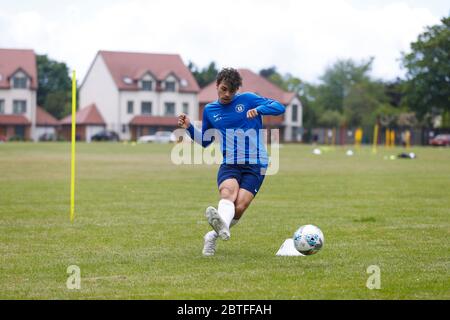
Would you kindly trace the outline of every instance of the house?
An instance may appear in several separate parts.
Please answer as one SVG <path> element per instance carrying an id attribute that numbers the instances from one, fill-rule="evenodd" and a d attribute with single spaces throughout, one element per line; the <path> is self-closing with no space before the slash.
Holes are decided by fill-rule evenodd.
<path id="1" fill-rule="evenodd" d="M 242 79 L 242 86 L 239 91 L 242 92 L 253 92 L 259 95 L 276 100 L 283 104 L 286 108 L 286 112 L 280 116 L 263 116 L 263 124 L 266 129 L 280 129 L 280 140 L 290 142 L 301 141 L 302 137 L 302 105 L 297 95 L 292 92 L 287 92 L 281 89 L 263 77 L 247 69 L 238 69 Z M 213 101 L 217 100 L 217 92 L 215 81 L 200 91 L 199 98 L 199 113 L 198 117 L 201 119 L 205 105 Z"/>
<path id="2" fill-rule="evenodd" d="M 0 137 L 7 139 L 14 137 L 19 139 L 28 140 L 37 140 L 36 123 L 36 101 L 38 84 L 36 60 L 34 51 L 21 49 L 0 49 Z"/>
<path id="3" fill-rule="evenodd" d="M 102 131 L 106 129 L 106 123 L 100 112 L 95 104 L 92 104 L 77 111 L 76 116 L 76 140 L 78 140 L 90 142 L 93 135 Z M 71 133 L 72 115 L 69 115 L 59 121 L 60 127 L 59 135 L 63 137 L 66 140 L 71 140 Z"/>
<path id="4" fill-rule="evenodd" d="M 99 51 L 91 65 L 81 85 L 79 92 L 80 107 L 95 104 L 103 118 L 106 124 L 107 129 L 117 132 L 121 139 L 134 140 L 143 135 L 152 134 L 159 130 L 174 130 L 177 125 L 177 114 L 183 112 L 189 115 L 194 120 L 198 120 L 198 95 L 200 88 L 189 70 L 178 54 L 162 54 L 127 52 Z"/>
<path id="5" fill-rule="evenodd" d="M 37 105 L 36 110 L 36 136 L 38 140 L 52 140 L 56 138 L 57 134 L 57 129 L 59 125 L 59 121 L 41 107 Z"/>

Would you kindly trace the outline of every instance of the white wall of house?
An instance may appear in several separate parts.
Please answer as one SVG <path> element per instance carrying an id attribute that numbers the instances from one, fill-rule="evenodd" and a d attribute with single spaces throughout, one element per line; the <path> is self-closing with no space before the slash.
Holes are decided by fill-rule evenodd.
<path id="1" fill-rule="evenodd" d="M 122 139 L 130 139 L 131 137 L 130 129 L 128 125 L 133 118 L 138 115 L 142 115 L 141 110 L 142 102 L 152 102 L 152 116 L 176 116 L 183 112 L 183 104 L 187 103 L 188 109 L 188 114 L 191 119 L 197 120 L 198 106 L 198 98 L 196 93 L 165 92 L 147 91 L 120 91 L 120 114 L 121 130 L 119 133 Z M 175 103 L 175 115 L 165 115 L 165 103 Z M 128 103 L 129 101 L 133 102 L 133 112 L 128 114 Z"/>
<path id="2" fill-rule="evenodd" d="M 294 97 L 294 99 L 290 102 L 286 108 L 285 116 L 283 124 L 285 125 L 284 137 L 283 137 L 285 141 L 301 141 L 301 136 L 299 128 L 302 128 L 303 118 L 303 108 L 301 102 L 298 97 Z M 297 118 L 295 121 L 293 118 L 293 107 L 295 104 L 297 107 Z M 295 131 L 295 137 L 293 136 Z"/>
<path id="3" fill-rule="evenodd" d="M 79 103 L 82 108 L 94 103 L 95 103 L 98 109 L 107 125 L 107 129 L 115 131 L 119 134 L 121 129 L 119 115 L 119 92 L 115 83 L 101 55 L 97 55 L 93 63 L 91 68 L 85 78 L 79 92 Z"/>
<path id="4" fill-rule="evenodd" d="M 193 93 L 165 92 L 145 91 L 120 91 L 120 119 L 122 126 L 120 134 L 122 139 L 130 139 L 131 136 L 128 124 L 136 115 L 142 115 L 141 110 L 142 102 L 152 102 L 152 116 L 176 116 L 183 112 L 183 104 L 187 104 L 188 110 L 188 115 L 192 120 L 197 120 L 198 101 L 197 94 Z M 175 103 L 175 115 L 165 115 L 165 103 Z M 128 101 L 133 102 L 133 112 L 128 114 Z"/>
<path id="5" fill-rule="evenodd" d="M 163 89 L 165 81 L 175 81 L 175 92 L 155 91 L 157 83 L 156 79 L 149 73 L 144 74 L 138 82 L 140 88 L 143 80 L 152 81 L 152 91 L 143 90 L 133 91 L 118 90 L 118 89 L 101 55 L 97 55 L 89 72 L 88 73 L 80 90 L 80 104 L 83 108 L 94 102 L 102 115 L 107 125 L 107 129 L 115 131 L 119 134 L 121 139 L 131 139 L 129 124 L 135 115 L 142 115 L 141 106 L 142 102 L 152 102 L 152 116 L 166 116 L 165 111 L 165 102 L 175 103 L 175 116 L 183 112 L 183 104 L 187 103 L 188 109 L 188 114 L 192 120 L 197 120 L 198 116 L 198 93 L 182 93 L 178 92 L 181 85 L 178 79 L 170 73 L 162 83 Z M 128 101 L 133 101 L 133 111 L 128 113 Z M 87 134 L 89 142 L 90 137 Z"/>
<path id="6" fill-rule="evenodd" d="M 19 71 L 11 77 L 11 89 L 0 89 L 0 100 L 4 100 L 4 114 L 8 115 L 13 114 L 13 105 L 15 100 L 26 101 L 26 110 L 22 115 L 26 117 L 31 123 L 31 138 L 36 141 L 37 140 L 36 127 L 36 102 L 37 100 L 36 91 L 30 88 L 31 82 L 30 84 L 31 79 L 24 73 Z M 13 88 L 12 84 L 14 76 L 21 77 L 27 77 L 27 88 Z"/>

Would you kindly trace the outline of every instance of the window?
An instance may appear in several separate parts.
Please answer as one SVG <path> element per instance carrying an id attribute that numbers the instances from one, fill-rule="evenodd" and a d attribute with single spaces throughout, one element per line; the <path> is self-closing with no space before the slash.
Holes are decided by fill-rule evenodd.
<path id="1" fill-rule="evenodd" d="M 167 91 L 174 92 L 175 90 L 175 82 L 171 81 L 166 81 L 165 84 L 165 91 Z"/>
<path id="2" fill-rule="evenodd" d="M 5 105 L 4 100 L 0 100 L 0 114 L 4 114 L 5 113 L 4 106 Z"/>
<path id="3" fill-rule="evenodd" d="M 13 80 L 13 88 L 20 89 L 25 89 L 27 86 L 27 78 L 23 77 L 14 77 Z"/>
<path id="4" fill-rule="evenodd" d="M 26 113 L 26 101 L 24 100 L 14 100 L 13 103 L 13 113 L 15 114 L 19 114 Z"/>
<path id="5" fill-rule="evenodd" d="M 165 115 L 168 116 L 174 116 L 175 114 L 175 103 L 167 102 L 165 104 Z"/>
<path id="6" fill-rule="evenodd" d="M 127 125 L 123 124 L 122 127 L 122 133 L 126 133 L 127 131 Z"/>
<path id="7" fill-rule="evenodd" d="M 189 104 L 187 103 L 183 103 L 183 111 L 181 111 L 185 114 L 188 114 L 189 112 Z"/>
<path id="8" fill-rule="evenodd" d="M 152 114 L 152 103 L 150 102 L 142 102 L 141 105 L 141 114 L 145 115 L 145 114 L 149 115 Z"/>
<path id="9" fill-rule="evenodd" d="M 153 90 L 152 89 L 152 81 L 148 80 L 143 80 L 142 83 L 142 90 L 149 91 Z"/>
<path id="10" fill-rule="evenodd" d="M 292 105 L 292 121 L 294 122 L 298 121 L 298 106 L 296 105 Z"/>
<path id="11" fill-rule="evenodd" d="M 128 101 L 127 104 L 127 113 L 129 114 L 133 114 L 134 112 L 134 102 L 132 101 Z"/>
<path id="12" fill-rule="evenodd" d="M 25 126 L 19 125 L 20 126 L 15 126 L 14 129 L 14 134 L 17 136 L 21 137 L 23 139 L 25 135 Z"/>

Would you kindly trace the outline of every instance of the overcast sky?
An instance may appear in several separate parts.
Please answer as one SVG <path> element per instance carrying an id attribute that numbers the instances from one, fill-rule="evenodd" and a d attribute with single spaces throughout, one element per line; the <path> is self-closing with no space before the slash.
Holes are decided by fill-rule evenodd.
<path id="1" fill-rule="evenodd" d="M 405 0 L 401 1 L 375 0 L 320 0 L 316 1 L 290 0 L 170 0 L 102 0 L 78 1 L 22 0 L 18 1 L 0 0 L 0 48 L 28 48 L 57 60 L 66 62 L 70 69 L 76 69 L 80 83 L 98 50 L 113 50 L 180 54 L 185 63 L 191 61 L 202 68 L 214 60 L 219 67 L 230 66 L 238 68 L 245 67 L 257 72 L 263 68 L 274 66 L 283 74 L 288 72 L 306 81 L 317 82 L 327 66 L 340 58 L 367 59 L 371 56 L 375 58 L 372 75 L 376 78 L 390 80 L 403 75 L 399 60 L 402 51 L 409 51 L 409 45 L 428 26 L 440 23 L 440 19 L 450 13 L 450 2 L 441 0 Z"/>

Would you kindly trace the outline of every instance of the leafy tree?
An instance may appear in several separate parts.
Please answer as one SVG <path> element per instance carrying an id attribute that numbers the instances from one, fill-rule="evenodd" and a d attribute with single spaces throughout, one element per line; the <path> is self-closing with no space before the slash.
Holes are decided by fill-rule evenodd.
<path id="1" fill-rule="evenodd" d="M 404 81 L 403 81 L 399 78 L 398 78 L 394 81 L 389 81 L 384 84 L 385 90 L 384 90 L 390 104 L 395 107 L 400 107 L 402 104 L 404 99 L 404 95 L 403 91 Z"/>
<path id="2" fill-rule="evenodd" d="M 441 19 L 442 24 L 427 27 L 425 32 L 419 35 L 416 42 L 411 43 L 411 52 L 407 54 L 403 54 L 402 61 L 403 67 L 407 69 L 405 91 L 406 102 L 411 109 L 417 111 L 419 117 L 423 117 L 427 114 L 437 115 L 438 114 L 445 114 L 450 112 L 450 16 Z"/>
<path id="3" fill-rule="evenodd" d="M 262 69 L 259 71 L 259 75 L 267 79 L 268 79 L 273 75 L 278 73 L 275 66 L 273 66 L 268 68 Z"/>
<path id="4" fill-rule="evenodd" d="M 320 79 L 322 83 L 319 85 L 317 94 L 317 103 L 325 109 L 336 110 L 342 112 L 344 107 L 344 100 L 350 92 L 352 86 L 358 83 L 365 82 L 369 82 L 370 78 L 368 74 L 371 69 L 373 58 L 368 61 L 363 61 L 359 64 L 350 59 L 344 60 L 339 60 L 326 70 L 324 74 Z"/>
<path id="5" fill-rule="evenodd" d="M 376 120 L 375 111 L 380 105 L 387 104 L 387 98 L 384 92 L 384 84 L 364 79 L 362 82 L 354 84 L 350 87 L 349 91 L 345 98 L 343 103 L 344 123 L 352 127 L 361 126 L 365 127 L 372 126 Z"/>
<path id="6" fill-rule="evenodd" d="M 199 69 L 194 63 L 190 61 L 188 65 L 188 69 L 190 70 L 197 82 L 200 87 L 202 88 L 206 86 L 215 80 L 219 71 L 216 66 L 215 62 L 211 62 L 208 66 L 200 70 Z"/>
<path id="7" fill-rule="evenodd" d="M 329 128 L 337 127 L 341 125 L 343 121 L 343 118 L 342 113 L 336 110 L 326 110 L 326 111 L 322 113 L 319 117 L 318 121 L 318 125 Z"/>
<path id="8" fill-rule="evenodd" d="M 49 58 L 45 55 L 37 55 L 36 58 L 37 62 L 38 80 L 37 104 L 41 106 L 52 115 L 59 119 L 68 114 L 70 110 L 71 94 L 71 79 L 69 75 L 69 70 L 66 64 L 61 62 L 56 61 Z"/>

